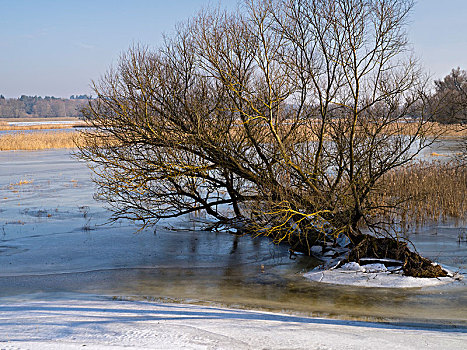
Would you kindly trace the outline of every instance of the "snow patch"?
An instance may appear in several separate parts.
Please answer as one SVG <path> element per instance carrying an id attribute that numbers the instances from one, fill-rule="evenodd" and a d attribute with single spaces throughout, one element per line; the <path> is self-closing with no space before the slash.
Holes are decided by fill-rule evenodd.
<path id="1" fill-rule="evenodd" d="M 384 264 L 378 263 L 372 263 L 374 264 L 369 264 L 362 266 L 363 270 L 363 272 L 372 273 L 383 272 L 387 272 L 388 270 Z"/>
<path id="2" fill-rule="evenodd" d="M 341 267 L 342 270 L 347 271 L 359 271 L 363 272 L 364 271 L 363 267 L 358 264 L 359 263 L 354 262 L 350 262 L 345 264 Z"/>
<path id="3" fill-rule="evenodd" d="M 361 265 L 355 262 L 349 262 L 338 268 L 330 269 L 316 269 L 304 274 L 304 277 L 312 281 L 340 285 L 344 285 L 366 287 L 393 288 L 415 288 L 436 286 L 453 282 L 456 280 L 463 279 L 461 275 L 448 271 L 448 277 L 434 278 L 419 278 L 408 276 L 404 276 L 392 267 L 387 268 L 383 263 L 376 263 Z"/>
<path id="4" fill-rule="evenodd" d="M 423 349 L 465 349 L 467 338 L 465 331 L 441 331 L 384 324 L 305 317 L 263 312 L 181 304 L 166 304 L 104 300 L 26 300 L 5 302 L 0 299 L 0 349 L 13 349 L 58 350 L 68 349 L 116 350 L 129 349 L 236 349 L 311 349 L 358 350 L 381 349 L 420 349 L 422 343 Z"/>

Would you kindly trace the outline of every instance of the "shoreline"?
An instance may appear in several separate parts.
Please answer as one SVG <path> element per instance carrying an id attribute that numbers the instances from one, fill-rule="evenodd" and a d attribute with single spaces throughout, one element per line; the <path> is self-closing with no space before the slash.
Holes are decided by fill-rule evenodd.
<path id="1" fill-rule="evenodd" d="M 35 298 L 0 298 L 0 347 L 11 346 L 18 348 L 51 349 L 73 349 L 85 347 L 89 349 L 119 349 L 127 347 L 142 349 L 243 349 L 260 348 L 277 349 L 281 348 L 298 349 L 320 348 L 329 349 L 373 349 L 377 343 L 379 349 L 419 349 L 421 344 L 427 349 L 464 349 L 467 342 L 467 328 L 443 327 L 439 328 L 359 321 L 350 321 L 327 318 L 294 316 L 278 313 L 186 304 L 117 300 L 105 297 L 76 297 L 69 299 L 46 298 L 42 295 Z"/>

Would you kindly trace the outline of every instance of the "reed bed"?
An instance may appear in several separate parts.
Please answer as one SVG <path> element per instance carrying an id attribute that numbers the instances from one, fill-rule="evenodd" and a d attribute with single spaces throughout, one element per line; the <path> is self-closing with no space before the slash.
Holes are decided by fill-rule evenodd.
<path id="1" fill-rule="evenodd" d="M 380 205 L 388 206 L 384 209 L 393 208 L 388 210 L 381 210 L 381 216 L 388 222 L 398 222 L 405 232 L 411 227 L 419 227 L 424 224 L 449 220 L 461 222 L 467 218 L 467 170 L 465 165 L 457 161 L 445 162 L 424 162 L 420 161 L 396 170 L 386 175 L 380 182 L 381 189 L 375 196 L 374 201 Z"/>
<path id="2" fill-rule="evenodd" d="M 467 126 L 458 124 L 442 124 L 435 122 L 428 122 L 423 125 L 421 132 L 423 135 L 428 136 L 459 137 L 463 137 L 467 136 Z M 388 126 L 388 132 L 392 132 L 396 131 L 399 133 L 406 135 L 414 135 L 417 131 L 419 126 L 418 123 L 396 123 Z"/>
<path id="3" fill-rule="evenodd" d="M 76 122 L 82 122 L 83 120 L 77 117 L 22 117 L 18 118 L 4 117 L 0 117 L 0 123 L 4 122 L 8 123 L 9 122 L 51 122 L 49 121 L 55 122 L 59 121 Z"/>
<path id="4" fill-rule="evenodd" d="M 57 129 L 67 129 L 75 127 L 84 127 L 86 124 L 82 121 L 70 123 L 62 124 L 51 124 L 29 125 L 10 125 L 6 122 L 1 121 L 3 122 L 0 122 L 0 130 L 15 130 L 19 131 L 24 130 L 34 130 Z"/>
<path id="5" fill-rule="evenodd" d="M 43 124 L 41 125 L 30 125 L 22 126 L 8 125 L 4 126 L 0 125 L 0 130 L 22 131 L 31 130 L 36 130 L 57 129 L 69 129 L 77 126 L 74 124 Z M 84 124 L 81 126 L 85 126 Z"/>
<path id="6" fill-rule="evenodd" d="M 13 150 L 37 150 L 59 148 L 72 148 L 77 147 L 75 143 L 79 138 L 77 132 L 49 132 L 41 132 L 25 133 L 21 132 L 10 134 L 0 136 L 0 151 Z"/>

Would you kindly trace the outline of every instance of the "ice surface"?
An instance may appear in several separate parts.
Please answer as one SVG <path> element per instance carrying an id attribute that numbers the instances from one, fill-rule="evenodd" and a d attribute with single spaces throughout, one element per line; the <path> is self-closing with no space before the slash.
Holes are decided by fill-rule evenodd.
<path id="1" fill-rule="evenodd" d="M 84 165 L 69 157 L 69 150 L 51 150 L 34 152 L 0 152 L 0 197 L 2 204 L 0 211 L 0 296 L 11 296 L 41 292 L 54 293 L 58 291 L 107 295 L 130 296 L 153 300 L 198 300 L 248 308 L 262 308 L 278 311 L 285 310 L 311 315 L 330 315 L 375 320 L 397 320 L 410 318 L 440 324 L 467 325 L 467 288 L 463 285 L 450 284 L 432 289 L 385 289 L 338 286 L 322 283 L 318 285 L 302 277 L 302 272 L 314 268 L 319 262 L 308 257 L 298 256 L 291 261 L 287 246 L 276 246 L 266 239 L 252 239 L 248 236 L 241 237 L 221 232 L 207 232 L 193 231 L 194 222 L 181 220 L 171 223 L 176 230 L 165 229 L 165 224 L 134 234 L 137 228 L 124 221 L 115 226 L 102 226 L 109 214 L 100 203 L 95 202 L 92 197 L 94 190 L 89 171 Z M 463 269 L 467 268 L 466 243 L 457 241 L 459 231 L 446 227 L 433 234 L 433 230 L 412 237 L 421 253 L 442 263 Z"/>
<path id="2" fill-rule="evenodd" d="M 465 329 L 446 329 L 414 328 L 407 326 L 292 316 L 274 313 L 180 304 L 167 304 L 99 299 L 91 300 L 70 299 L 66 300 L 22 300 L 18 302 L 0 301 L 0 349 L 34 349 L 38 350 L 73 349 L 265 349 L 392 349 L 465 349 L 467 334 Z"/>

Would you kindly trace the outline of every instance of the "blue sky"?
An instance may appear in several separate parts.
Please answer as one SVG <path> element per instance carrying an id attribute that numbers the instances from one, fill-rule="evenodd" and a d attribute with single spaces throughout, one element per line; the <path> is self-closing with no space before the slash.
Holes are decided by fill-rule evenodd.
<path id="1" fill-rule="evenodd" d="M 143 43 L 152 46 L 159 46 L 163 33 L 170 33 L 175 24 L 195 14 L 203 7 L 220 4 L 231 9 L 236 9 L 237 0 L 105 0 L 0 0 L 0 93 L 8 97 L 17 97 L 21 95 L 50 95 L 68 97 L 73 94 L 91 93 L 90 82 L 97 79 L 116 61 L 121 53 L 134 43 Z M 410 28 L 410 38 L 416 53 L 427 70 L 437 79 L 449 73 L 451 69 L 458 66 L 467 70 L 467 0 L 418 0 L 411 17 Z"/>

